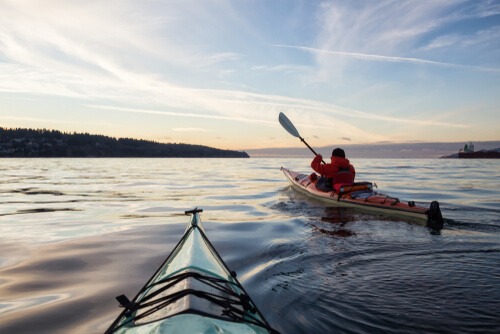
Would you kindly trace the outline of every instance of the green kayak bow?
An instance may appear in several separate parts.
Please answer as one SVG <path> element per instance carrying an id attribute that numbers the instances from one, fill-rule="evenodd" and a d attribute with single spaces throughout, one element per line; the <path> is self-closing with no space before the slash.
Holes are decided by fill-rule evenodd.
<path id="1" fill-rule="evenodd" d="M 235 272 L 230 271 L 205 234 L 199 215 L 201 208 L 184 212 L 193 216 L 182 238 L 165 261 L 132 301 L 123 295 L 116 297 L 124 310 L 105 333 L 135 334 L 150 333 L 237 333 L 245 334 L 277 333 L 268 323 L 237 279 Z"/>

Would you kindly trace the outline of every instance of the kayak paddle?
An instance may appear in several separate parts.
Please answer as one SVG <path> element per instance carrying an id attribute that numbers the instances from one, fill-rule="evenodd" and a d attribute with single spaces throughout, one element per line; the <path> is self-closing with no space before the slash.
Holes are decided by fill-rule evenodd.
<path id="1" fill-rule="evenodd" d="M 301 137 L 298 131 L 291 121 L 290 121 L 284 113 L 280 112 L 279 117 L 279 122 L 287 132 L 288 132 L 293 136 L 299 138 L 315 155 L 319 155 L 314 151 L 314 149 L 310 147 L 308 143 Z M 323 160 L 321 161 L 325 164 Z"/>

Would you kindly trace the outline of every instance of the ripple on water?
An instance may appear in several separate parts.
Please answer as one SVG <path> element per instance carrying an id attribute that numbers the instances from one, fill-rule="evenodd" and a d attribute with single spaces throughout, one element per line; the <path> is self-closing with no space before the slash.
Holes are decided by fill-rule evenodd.
<path id="1" fill-rule="evenodd" d="M 133 297 L 167 256 L 185 230 L 188 219 L 183 212 L 196 206 L 205 209 L 202 218 L 208 236 L 230 268 L 238 273 L 240 280 L 271 324 L 283 333 L 440 333 L 500 333 L 498 318 L 500 270 L 498 200 L 500 191 L 498 162 L 468 162 L 453 160 L 393 160 L 357 159 L 355 163 L 359 179 L 376 181 L 381 190 L 404 200 L 440 201 L 446 223 L 441 235 L 431 235 L 426 228 L 401 220 L 343 209 L 336 209 L 307 199 L 290 188 L 279 169 L 280 165 L 304 172 L 309 172 L 309 162 L 302 159 L 250 159 L 236 160 L 212 159 L 5 159 L 0 167 L 0 213 L 11 213 L 0 217 L 0 314 L 0 332 L 101 333 L 120 311 L 114 297 L 121 294 Z"/>

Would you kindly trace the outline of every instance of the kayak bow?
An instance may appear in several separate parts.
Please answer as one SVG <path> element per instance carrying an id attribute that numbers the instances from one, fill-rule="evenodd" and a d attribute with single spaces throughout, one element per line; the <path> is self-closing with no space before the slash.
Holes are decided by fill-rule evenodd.
<path id="1" fill-rule="evenodd" d="M 124 310 L 105 333 L 137 334 L 141 333 L 246 333 L 250 334 L 275 333 L 237 279 L 235 272 L 230 271 L 206 236 L 199 215 L 201 208 L 184 212 L 193 216 L 182 238 L 161 266 L 132 301 L 123 295 L 116 297 Z"/>
<path id="2" fill-rule="evenodd" d="M 372 189 L 371 183 L 367 182 L 356 183 L 342 187 L 338 191 L 324 192 L 317 189 L 316 184 L 317 180 L 311 179 L 308 175 L 295 172 L 282 167 L 281 169 L 294 189 L 307 196 L 329 204 L 333 206 L 350 207 L 372 212 L 376 212 L 398 217 L 404 217 L 429 228 L 438 231 L 443 228 L 444 221 L 437 201 L 433 201 L 428 208 L 415 205 L 412 201 L 406 202 L 402 202 L 398 199 L 377 192 Z"/>

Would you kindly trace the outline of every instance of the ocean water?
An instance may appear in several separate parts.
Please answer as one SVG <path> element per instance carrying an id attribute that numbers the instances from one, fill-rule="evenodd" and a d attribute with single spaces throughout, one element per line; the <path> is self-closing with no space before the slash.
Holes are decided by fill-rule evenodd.
<path id="1" fill-rule="evenodd" d="M 241 282 L 272 326 L 283 333 L 500 333 L 500 160 L 393 160 L 353 159 L 358 180 L 377 182 L 379 191 L 423 205 L 438 199 L 446 222 L 440 234 L 432 234 L 425 228 L 401 219 L 330 207 L 308 199 L 292 190 L 280 170 L 280 166 L 309 173 L 309 161 L 302 159 L 252 159 L 0 159 L 0 333 L 102 333 L 120 312 L 115 296 L 125 293 L 132 298 L 167 256 L 181 236 L 189 219 L 183 212 L 194 207 L 203 208 L 202 219 L 208 236 L 230 268 L 236 271 Z"/>

